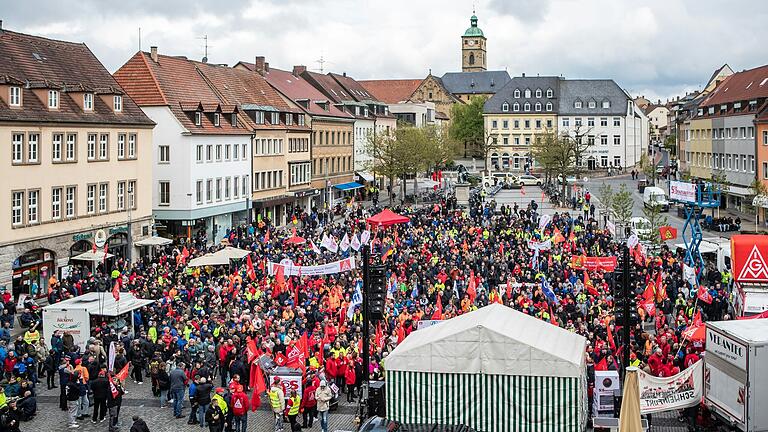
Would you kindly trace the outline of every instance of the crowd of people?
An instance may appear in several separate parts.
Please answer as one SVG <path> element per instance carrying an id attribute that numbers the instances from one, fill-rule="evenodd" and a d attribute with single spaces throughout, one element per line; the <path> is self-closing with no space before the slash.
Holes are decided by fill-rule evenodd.
<path id="1" fill-rule="evenodd" d="M 47 300 L 53 303 L 91 291 L 123 290 L 156 302 L 133 312 L 134 335 L 126 322 L 97 322 L 85 347 L 78 346 L 68 334 L 58 332 L 44 341 L 33 322 L 25 334 L 11 341 L 10 332 L 0 333 L 0 362 L 3 366 L 3 381 L 0 387 L 0 417 L 4 430 L 14 431 L 36 413 L 36 390 L 45 376 L 48 389 L 60 387 L 60 408 L 68 412 L 67 423 L 72 429 L 88 418 L 94 423 L 109 420 L 109 431 L 117 430 L 125 380 L 148 384 L 160 407 L 168 407 L 176 419 L 214 431 L 246 431 L 248 415 L 263 403 L 275 414 L 275 431 L 282 431 L 286 417 L 292 430 L 311 428 L 317 419 L 323 432 L 328 431 L 328 411 L 344 394 L 350 403 L 360 397 L 362 378 L 383 379 L 387 355 L 425 319 L 447 319 L 498 302 L 586 337 L 588 372 L 593 382 L 595 369 L 620 369 L 622 345 L 630 344 L 630 363 L 658 376 L 669 376 L 691 365 L 702 348 L 700 341 L 686 340 L 681 333 L 695 320 L 727 319 L 732 314 L 729 299 L 730 275 L 708 267 L 703 281 L 709 303 L 685 281 L 681 253 L 663 246 L 652 256 L 634 248 L 632 291 L 641 320 L 631 327 L 630 341 L 622 341 L 613 314 L 614 295 L 611 269 L 586 270 L 577 264 L 579 257 L 615 257 L 622 247 L 594 218 L 594 211 L 553 213 L 545 224 L 535 202 L 507 206 L 474 198 L 467 209 L 455 209 L 455 200 L 419 207 L 397 207 L 392 210 L 409 218 L 410 222 L 377 229 L 367 224 L 365 219 L 380 209 L 352 205 L 336 219 L 324 212 L 292 210 L 287 228 L 275 228 L 267 218 L 228 230 L 222 243 L 251 251 L 249 256 L 228 266 L 187 267 L 190 259 L 223 247 L 207 245 L 203 235 L 158 250 L 131 264 L 119 259 L 92 275 L 89 267 L 77 268 L 65 279 L 52 283 Z M 360 247 L 370 247 L 388 268 L 389 290 L 385 318 L 371 329 L 370 370 L 362 367 L 362 313 L 355 294 L 363 283 L 359 252 L 352 249 L 333 251 L 318 247 L 324 239 L 360 238 L 367 231 L 371 238 Z M 351 256 L 359 261 L 355 269 L 322 276 L 269 275 L 269 264 L 288 259 L 300 266 L 327 263 Z M 291 391 L 277 378 L 263 374 L 273 364 L 296 367 L 302 374 L 301 392 Z M 3 298 L 6 308 L 0 318 L 6 328 L 11 299 Z M 593 208 L 586 193 L 579 201 L 588 209 Z M 300 235 L 306 242 L 285 242 Z"/>

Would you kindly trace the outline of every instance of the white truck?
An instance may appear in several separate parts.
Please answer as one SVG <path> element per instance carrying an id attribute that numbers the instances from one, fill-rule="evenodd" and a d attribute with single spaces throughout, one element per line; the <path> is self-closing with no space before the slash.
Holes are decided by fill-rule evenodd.
<path id="1" fill-rule="evenodd" d="M 704 401 L 708 408 L 718 417 L 733 428 L 745 432 L 753 432 L 768 431 L 768 364 L 768 319 L 753 319 L 711 322 L 706 322 L 706 353 L 704 357 Z"/>

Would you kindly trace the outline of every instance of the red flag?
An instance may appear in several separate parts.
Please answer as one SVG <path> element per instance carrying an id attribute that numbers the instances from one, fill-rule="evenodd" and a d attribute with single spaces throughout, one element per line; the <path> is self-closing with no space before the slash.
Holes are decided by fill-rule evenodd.
<path id="1" fill-rule="evenodd" d="M 384 338 L 383 331 L 381 326 L 381 322 L 379 322 L 376 328 L 375 337 L 374 341 L 377 348 L 381 348 L 383 345 Z"/>
<path id="2" fill-rule="evenodd" d="M 588 270 L 584 270 L 584 284 L 587 290 L 591 295 L 595 296 L 599 296 L 599 293 L 594 286 L 594 285 L 591 279 L 588 274 Z"/>
<path id="3" fill-rule="evenodd" d="M 115 279 L 115 282 L 113 286 L 112 293 L 113 296 L 116 302 L 120 300 L 120 281 L 122 277 L 123 276 L 119 276 L 119 277 Z"/>
<path id="4" fill-rule="evenodd" d="M 552 324 L 559 327 L 559 324 L 552 309 L 551 305 L 548 305 L 549 309 L 550 320 L 551 324 Z"/>
<path id="5" fill-rule="evenodd" d="M 250 339 L 247 343 L 246 349 L 247 361 L 249 364 L 253 362 L 258 356 L 259 354 L 259 350 L 257 346 L 256 342 L 254 339 Z"/>
<path id="6" fill-rule="evenodd" d="M 185 264 L 190 254 L 186 246 L 184 246 L 181 252 L 182 259 L 182 263 L 184 263 Z"/>
<path id="7" fill-rule="evenodd" d="M 507 300 L 510 301 L 512 300 L 513 290 L 511 283 L 511 279 L 508 279 L 507 282 L 506 286 L 506 290 Z"/>
<path id="8" fill-rule="evenodd" d="M 697 294 L 698 299 L 708 304 L 711 304 L 713 300 L 712 296 L 704 286 L 699 286 L 699 288 Z"/>
<path id="9" fill-rule="evenodd" d="M 656 299 L 657 303 L 659 303 L 664 300 L 667 296 L 665 285 L 663 284 L 661 272 L 660 270 L 657 274 L 656 285 Z"/>
<path id="10" fill-rule="evenodd" d="M 612 332 L 609 324 L 606 328 L 607 332 L 607 341 L 612 351 L 616 351 L 616 347 Z"/>
<path id="11" fill-rule="evenodd" d="M 405 338 L 405 333 L 403 328 L 402 325 L 399 325 L 397 331 L 397 344 L 400 344 Z"/>
<path id="12" fill-rule="evenodd" d="M 476 282 L 474 272 L 475 271 L 471 269 L 469 278 L 468 285 L 466 292 L 469 296 L 471 302 L 475 302 L 474 301 L 476 297 Z"/>
<path id="13" fill-rule="evenodd" d="M 661 240 L 664 241 L 672 240 L 677 238 L 677 229 L 673 227 L 669 226 L 661 226 L 663 227 L 659 227 L 660 237 L 661 235 Z"/>
<path id="14" fill-rule="evenodd" d="M 104 255 L 103 262 L 106 263 L 106 261 L 108 253 L 108 244 L 105 244 L 103 249 Z"/>
<path id="15" fill-rule="evenodd" d="M 251 410 L 256 411 L 260 404 L 260 395 L 266 391 L 266 386 L 263 374 L 259 365 L 254 363 L 251 368 L 251 385 L 253 388 L 253 394 L 251 404 Z"/>
<path id="16" fill-rule="evenodd" d="M 596 364 L 595 365 L 594 370 L 597 371 L 604 371 L 608 370 L 607 361 L 607 356 L 606 356 Z"/>
<path id="17" fill-rule="evenodd" d="M 129 362 L 115 375 L 119 380 L 124 381 L 127 379 L 129 372 L 129 368 L 131 363 Z"/>
<path id="18" fill-rule="evenodd" d="M 251 410 L 252 412 L 256 412 L 260 406 L 261 402 L 260 394 L 256 392 L 254 388 L 251 400 Z"/>
<path id="19" fill-rule="evenodd" d="M 269 228 L 268 228 L 264 236 L 264 238 L 263 242 L 265 243 L 269 243 L 270 239 L 270 232 Z"/>
<path id="20" fill-rule="evenodd" d="M 763 311 L 762 313 L 749 316 L 747 316 L 737 317 L 737 320 L 744 320 L 759 319 L 763 319 L 768 318 L 768 311 Z"/>
<path id="21" fill-rule="evenodd" d="M 433 320 L 442 320 L 443 318 L 443 314 L 442 297 L 440 292 L 438 292 L 437 297 L 436 303 L 437 305 L 432 317 Z"/>
<path id="22" fill-rule="evenodd" d="M 278 352 L 275 356 L 274 360 L 276 364 L 280 366 L 284 366 L 288 363 L 288 359 L 283 354 Z"/>
<path id="23" fill-rule="evenodd" d="M 649 282 L 643 294 L 643 298 L 648 302 L 654 303 L 655 295 L 655 287 L 653 283 L 654 282 Z"/>
<path id="24" fill-rule="evenodd" d="M 656 307 L 654 302 L 651 298 L 644 302 L 641 302 L 640 305 L 648 314 L 652 316 L 655 315 Z"/>
<path id="25" fill-rule="evenodd" d="M 247 275 L 250 280 L 253 281 L 256 279 L 256 275 L 250 253 L 246 257 Z"/>
<path id="26" fill-rule="evenodd" d="M 299 339 L 299 345 L 302 349 L 305 357 L 305 359 L 310 358 L 310 353 L 308 340 L 306 332 L 304 333 L 303 333 Z"/>

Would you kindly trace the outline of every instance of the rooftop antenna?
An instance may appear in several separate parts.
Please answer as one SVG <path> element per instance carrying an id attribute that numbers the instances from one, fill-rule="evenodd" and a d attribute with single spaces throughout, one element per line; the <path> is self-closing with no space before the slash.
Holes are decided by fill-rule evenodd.
<path id="1" fill-rule="evenodd" d="M 204 41 L 204 56 L 202 59 L 203 64 L 208 62 L 208 48 L 213 46 L 209 46 L 208 41 L 208 36 L 206 33 L 204 36 L 196 38 Z"/>
<path id="2" fill-rule="evenodd" d="M 324 65 L 327 61 L 326 59 L 325 61 L 323 54 L 321 53 L 320 59 L 316 60 L 316 61 L 319 65 L 319 71 L 321 74 L 324 73 Z"/>
<path id="3" fill-rule="evenodd" d="M 139 27 L 138 30 L 138 51 L 141 52 L 141 27 Z"/>

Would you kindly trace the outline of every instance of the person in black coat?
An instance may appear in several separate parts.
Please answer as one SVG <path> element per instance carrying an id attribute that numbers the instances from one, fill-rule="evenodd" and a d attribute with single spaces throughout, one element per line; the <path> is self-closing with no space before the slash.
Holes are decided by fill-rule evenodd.
<path id="1" fill-rule="evenodd" d="M 134 340 L 128 352 L 127 359 L 131 362 L 133 369 L 131 374 L 132 378 L 136 383 L 143 384 L 143 379 L 142 372 L 146 366 L 146 362 L 143 351 L 139 340 Z"/>
<path id="2" fill-rule="evenodd" d="M 98 376 L 89 382 L 93 393 L 94 407 L 92 417 L 92 423 L 100 422 L 104 420 L 107 414 L 107 401 L 111 394 L 110 386 L 106 376 L 106 370 L 102 368 L 98 373 Z"/>
<path id="3" fill-rule="evenodd" d="M 134 415 L 133 418 L 133 423 L 130 429 L 130 432 L 150 432 L 150 430 L 144 420 L 139 417 L 140 416 Z"/>
<path id="4" fill-rule="evenodd" d="M 109 414 L 110 423 L 109 424 L 109 432 L 115 432 L 119 430 L 117 426 L 120 410 L 122 403 L 122 397 L 125 392 L 123 388 L 120 380 L 113 375 L 108 375 L 108 382 L 111 382 L 109 397 L 107 403 Z"/>
<path id="5" fill-rule="evenodd" d="M 58 365 L 56 359 L 57 356 L 55 350 L 51 349 L 48 354 L 43 363 L 43 369 L 45 373 L 46 377 L 47 387 L 49 390 L 57 387 L 55 384 L 55 380 L 57 368 Z"/>

